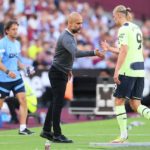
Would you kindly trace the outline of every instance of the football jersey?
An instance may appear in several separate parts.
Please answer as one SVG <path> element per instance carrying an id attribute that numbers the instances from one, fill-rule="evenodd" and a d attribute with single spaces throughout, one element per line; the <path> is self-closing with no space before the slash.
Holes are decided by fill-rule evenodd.
<path id="1" fill-rule="evenodd" d="M 121 45 L 127 45 L 128 47 L 128 49 L 126 57 L 124 62 L 119 71 L 119 74 L 134 77 L 144 77 L 145 73 L 144 72 L 144 65 L 143 48 L 143 44 L 142 33 L 139 27 L 133 23 L 129 22 L 128 22 L 121 26 L 118 32 L 118 45 L 120 49 Z"/>
<path id="2" fill-rule="evenodd" d="M 15 81 L 21 78 L 21 77 L 18 67 L 18 60 L 20 56 L 21 48 L 19 41 L 15 40 L 16 41 L 12 41 L 6 36 L 0 40 L 0 55 L 1 61 L 6 68 L 11 71 L 15 73 L 16 74 L 16 78 L 12 78 L 7 75 L 4 71 L 0 70 L 0 82 L 8 82 Z"/>

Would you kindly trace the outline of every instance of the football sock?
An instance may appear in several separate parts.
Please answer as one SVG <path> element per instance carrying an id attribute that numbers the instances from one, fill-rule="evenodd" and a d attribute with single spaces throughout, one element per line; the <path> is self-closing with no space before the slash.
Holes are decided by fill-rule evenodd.
<path id="1" fill-rule="evenodd" d="M 22 131 L 26 128 L 26 124 L 21 124 L 20 127 L 20 131 Z"/>
<path id="2" fill-rule="evenodd" d="M 121 135 L 119 136 L 122 138 L 127 138 L 128 135 L 127 130 L 127 116 L 125 108 L 125 105 L 120 105 L 122 106 L 116 106 L 115 109 L 116 116 L 119 126 Z"/>
<path id="3" fill-rule="evenodd" d="M 142 115 L 143 116 L 145 117 L 143 118 L 150 119 L 150 109 L 147 107 L 143 105 L 139 105 L 138 110 L 137 108 L 138 113 Z"/>

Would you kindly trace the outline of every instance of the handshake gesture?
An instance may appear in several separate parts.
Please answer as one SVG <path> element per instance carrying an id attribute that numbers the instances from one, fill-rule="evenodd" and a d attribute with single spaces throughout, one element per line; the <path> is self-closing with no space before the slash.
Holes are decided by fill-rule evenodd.
<path id="1" fill-rule="evenodd" d="M 96 57 L 97 56 L 103 60 L 105 57 L 105 51 L 99 51 L 99 49 L 95 49 L 94 51 Z"/>

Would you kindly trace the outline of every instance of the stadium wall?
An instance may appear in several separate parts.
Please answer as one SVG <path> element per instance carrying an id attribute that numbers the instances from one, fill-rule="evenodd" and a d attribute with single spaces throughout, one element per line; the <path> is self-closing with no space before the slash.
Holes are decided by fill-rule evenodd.
<path id="1" fill-rule="evenodd" d="M 135 15 L 135 17 L 140 19 L 144 21 L 145 19 L 150 18 L 149 8 L 150 4 L 150 0 L 143 0 L 145 1 L 139 0 L 122 0 L 120 3 L 120 0 L 86 0 L 86 2 L 90 3 L 90 5 L 95 7 L 101 5 L 104 9 L 108 11 L 112 11 L 115 6 L 118 5 L 122 4 L 126 6 L 131 8 L 133 11 Z M 81 2 L 85 2 L 85 0 L 78 0 Z"/>

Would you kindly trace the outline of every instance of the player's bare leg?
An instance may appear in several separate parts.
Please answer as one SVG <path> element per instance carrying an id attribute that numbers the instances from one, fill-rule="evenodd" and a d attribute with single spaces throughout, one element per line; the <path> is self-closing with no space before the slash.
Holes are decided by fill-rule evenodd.
<path id="1" fill-rule="evenodd" d="M 142 116 L 145 118 L 150 120 L 150 109 L 147 107 L 143 105 L 142 105 L 140 100 L 139 100 L 134 99 L 130 100 L 130 105 L 132 109 L 136 112 L 137 112 Z"/>
<path id="2" fill-rule="evenodd" d="M 4 99 L 0 99 L 0 109 L 1 109 L 3 105 Z"/>
<path id="3" fill-rule="evenodd" d="M 27 104 L 26 100 L 25 93 L 21 92 L 23 93 L 18 93 L 16 96 L 18 100 L 20 105 L 19 110 L 20 120 L 20 124 L 26 124 L 27 112 Z"/>
<path id="4" fill-rule="evenodd" d="M 18 93 L 16 96 L 20 104 L 19 110 L 20 120 L 20 125 L 19 134 L 24 135 L 32 134 L 35 132 L 33 132 L 28 129 L 27 128 L 26 124 L 27 114 L 27 106 L 26 97 L 24 92 L 20 92 L 22 93 Z"/>

